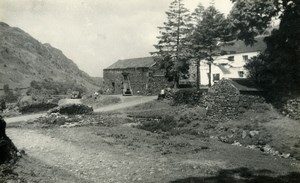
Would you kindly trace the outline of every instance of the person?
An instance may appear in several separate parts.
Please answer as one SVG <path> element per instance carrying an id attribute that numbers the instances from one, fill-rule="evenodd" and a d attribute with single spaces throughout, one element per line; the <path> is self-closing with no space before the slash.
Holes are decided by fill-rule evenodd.
<path id="1" fill-rule="evenodd" d="M 160 92 L 160 94 L 158 96 L 158 100 L 163 100 L 164 99 L 166 95 L 165 94 L 165 90 L 163 88 Z"/>

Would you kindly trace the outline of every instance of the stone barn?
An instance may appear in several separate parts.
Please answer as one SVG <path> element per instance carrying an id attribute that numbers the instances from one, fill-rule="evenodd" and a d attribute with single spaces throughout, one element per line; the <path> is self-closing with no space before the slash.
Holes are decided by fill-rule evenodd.
<path id="1" fill-rule="evenodd" d="M 206 101 L 206 106 L 208 106 L 208 115 L 220 114 L 226 117 L 233 117 L 248 110 L 254 103 L 261 103 L 265 102 L 264 98 L 262 97 L 263 91 L 259 89 L 248 79 L 223 79 L 217 83 L 210 88 L 208 90 L 205 101 Z"/>
<path id="2" fill-rule="evenodd" d="M 163 70 L 159 69 L 157 65 L 152 57 L 144 57 L 142 58 L 136 58 L 130 59 L 120 60 L 116 62 L 107 68 L 103 70 L 103 75 L 105 87 L 107 88 L 106 93 L 109 94 L 122 94 L 125 81 L 130 85 L 133 93 L 133 95 L 157 95 L 160 91 L 162 89 L 169 87 L 170 83 L 165 79 L 165 73 Z"/>

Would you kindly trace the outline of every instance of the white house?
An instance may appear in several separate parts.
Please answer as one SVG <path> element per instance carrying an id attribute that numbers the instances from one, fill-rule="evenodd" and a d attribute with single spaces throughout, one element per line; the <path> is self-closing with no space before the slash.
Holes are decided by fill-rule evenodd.
<path id="1" fill-rule="evenodd" d="M 213 57 L 214 60 L 211 68 L 212 72 L 211 79 L 211 83 L 213 84 L 217 82 L 223 78 L 247 78 L 248 74 L 246 69 L 244 67 L 248 60 L 257 55 L 266 48 L 266 44 L 262 41 L 264 37 L 257 37 L 256 40 L 257 42 L 252 46 L 247 46 L 241 41 L 235 41 L 232 45 L 228 46 L 224 46 L 220 49 L 226 54 L 219 56 Z M 201 60 L 200 65 L 201 85 L 209 85 L 209 68 L 207 60 Z M 190 81 L 196 81 L 196 63 L 193 63 L 190 69 Z"/>

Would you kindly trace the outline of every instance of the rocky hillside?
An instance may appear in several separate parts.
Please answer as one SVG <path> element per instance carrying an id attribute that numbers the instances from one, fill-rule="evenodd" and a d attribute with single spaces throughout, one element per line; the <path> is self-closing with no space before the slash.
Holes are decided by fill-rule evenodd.
<path id="1" fill-rule="evenodd" d="M 9 84 L 10 89 L 17 88 L 28 87 L 31 81 L 49 81 L 72 82 L 85 87 L 89 90 L 98 90 L 100 85 L 100 80 L 91 77 L 86 73 L 80 70 L 76 64 L 65 56 L 60 50 L 53 47 L 49 44 L 43 44 L 38 41 L 22 30 L 18 28 L 11 27 L 4 23 L 0 22 L 0 88 L 2 89 L 4 84 Z"/>

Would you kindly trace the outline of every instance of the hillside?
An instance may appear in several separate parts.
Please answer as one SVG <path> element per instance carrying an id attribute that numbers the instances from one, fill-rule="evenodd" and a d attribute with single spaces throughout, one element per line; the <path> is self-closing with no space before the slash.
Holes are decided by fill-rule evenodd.
<path id="1" fill-rule="evenodd" d="M 0 88 L 3 89 L 3 85 L 8 84 L 12 89 L 17 87 L 19 88 L 28 87 L 31 81 L 49 81 L 72 82 L 85 87 L 89 90 L 98 90 L 101 84 L 101 80 L 91 77 L 86 73 L 80 70 L 76 64 L 65 56 L 62 51 L 53 47 L 49 44 L 43 44 L 38 41 L 21 29 L 12 27 L 0 21 Z"/>

